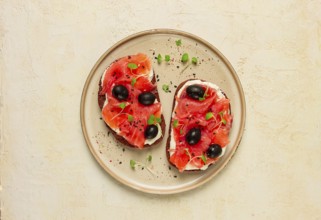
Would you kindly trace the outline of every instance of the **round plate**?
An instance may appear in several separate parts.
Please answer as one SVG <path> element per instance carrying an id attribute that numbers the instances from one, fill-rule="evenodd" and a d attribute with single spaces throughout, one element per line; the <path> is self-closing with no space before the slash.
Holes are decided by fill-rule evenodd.
<path id="1" fill-rule="evenodd" d="M 240 142 L 243 133 L 245 122 L 245 101 L 242 87 L 237 75 L 229 62 L 214 46 L 194 35 L 181 31 L 165 29 L 158 29 L 141 32 L 130 36 L 122 40 L 106 51 L 96 63 L 90 73 L 84 86 L 81 102 L 81 121 L 83 133 L 88 146 L 98 163 L 114 178 L 125 185 L 144 192 L 158 194 L 171 194 L 185 191 L 195 188 L 208 181 L 224 168 L 235 152 Z M 225 154 L 218 162 L 205 171 L 180 173 L 168 163 L 165 150 L 172 107 L 172 101 L 174 97 L 175 89 L 181 82 L 194 78 L 203 79 L 217 84 L 226 94 L 230 100 L 233 117 L 233 124 L 230 134 L 230 143 L 227 147 Z M 101 112 L 97 103 L 98 83 L 104 71 L 115 59 L 140 52 L 147 54 L 152 61 L 154 69 L 157 75 L 158 87 L 166 124 L 166 131 L 162 142 L 152 147 L 141 150 L 130 148 L 118 142 L 109 131 L 101 117 Z M 170 62 L 163 61 L 159 65 L 156 58 L 158 54 L 162 54 L 163 60 L 166 54 L 171 56 Z M 144 167 L 131 168 L 130 159 L 144 163 Z M 180 60 L 183 53 L 189 53 L 190 61 L 184 64 Z M 166 93 L 161 89 L 163 84 L 169 85 L 170 92 Z M 198 61 L 197 65 L 192 64 L 191 57 L 197 57 Z M 176 40 L 181 40 L 181 46 L 176 45 Z M 146 160 L 148 156 L 152 157 L 151 161 Z"/>

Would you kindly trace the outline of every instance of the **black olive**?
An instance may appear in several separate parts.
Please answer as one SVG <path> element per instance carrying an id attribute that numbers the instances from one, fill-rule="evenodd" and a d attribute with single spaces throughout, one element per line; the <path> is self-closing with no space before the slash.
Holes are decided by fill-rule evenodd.
<path id="1" fill-rule="evenodd" d="M 138 101 L 142 104 L 147 106 L 153 104 L 156 98 L 156 97 L 153 93 L 149 92 L 145 92 L 141 93 L 138 97 Z"/>
<path id="2" fill-rule="evenodd" d="M 112 93 L 115 98 L 119 100 L 126 100 L 128 97 L 129 93 L 126 87 L 122 85 L 115 85 L 112 90 Z"/>
<path id="3" fill-rule="evenodd" d="M 189 130 L 185 137 L 186 142 L 190 145 L 194 145 L 198 143 L 200 141 L 201 137 L 201 130 L 198 128 L 193 128 Z"/>
<path id="4" fill-rule="evenodd" d="M 208 149 L 207 152 L 207 156 L 211 158 L 215 158 L 220 156 L 222 152 L 222 149 L 220 145 L 218 144 L 211 144 Z"/>
<path id="5" fill-rule="evenodd" d="M 158 133 L 158 127 L 155 125 L 148 125 L 145 130 L 144 135 L 146 139 L 152 139 L 156 137 Z"/>
<path id="6" fill-rule="evenodd" d="M 202 86 L 196 85 L 191 85 L 186 88 L 186 90 L 187 94 L 190 98 L 198 100 L 198 99 L 203 97 L 205 92 L 204 88 L 200 87 Z"/>

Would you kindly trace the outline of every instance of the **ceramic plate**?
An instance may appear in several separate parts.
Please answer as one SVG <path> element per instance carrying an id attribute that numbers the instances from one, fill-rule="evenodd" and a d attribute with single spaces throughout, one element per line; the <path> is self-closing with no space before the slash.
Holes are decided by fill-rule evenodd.
<path id="1" fill-rule="evenodd" d="M 198 37 L 188 33 L 174 30 L 160 29 L 141 32 L 130 36 L 122 40 L 106 51 L 96 63 L 90 73 L 84 86 L 81 102 L 81 121 L 83 133 L 88 146 L 94 157 L 107 173 L 123 184 L 141 191 L 156 194 L 171 194 L 190 190 L 207 182 L 223 169 L 235 152 L 240 142 L 243 132 L 245 121 L 245 101 L 242 87 L 237 75 L 228 60 L 212 45 Z M 173 99 L 176 86 L 188 79 L 199 78 L 215 83 L 230 97 L 232 113 L 234 117 L 233 124 L 230 135 L 230 142 L 224 156 L 215 164 L 205 171 L 197 172 L 180 173 L 167 162 L 165 147 L 168 134 L 166 133 L 162 142 L 151 148 L 140 150 L 129 148 L 116 141 L 103 122 L 97 100 L 98 84 L 103 72 L 115 59 L 140 52 L 147 54 L 153 62 L 153 67 L 157 75 L 158 85 L 166 123 L 166 131 L 168 131 Z M 184 64 L 179 61 L 183 53 L 188 53 L 190 57 L 197 57 L 198 65 L 188 63 Z M 145 163 L 149 169 L 144 168 L 132 169 L 129 164 L 131 159 Z M 156 57 L 159 53 L 164 57 L 167 53 L 174 60 L 158 64 Z M 163 84 L 168 84 L 171 92 L 165 93 L 162 89 Z M 145 161 L 149 155 L 153 156 L 151 162 Z M 176 41 L 180 39 L 182 43 L 180 47 L 176 45 Z"/>

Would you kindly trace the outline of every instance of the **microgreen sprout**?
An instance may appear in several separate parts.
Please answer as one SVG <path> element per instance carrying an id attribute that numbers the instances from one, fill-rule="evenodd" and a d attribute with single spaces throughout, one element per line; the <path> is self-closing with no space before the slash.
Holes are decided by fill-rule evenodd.
<path id="1" fill-rule="evenodd" d="M 175 129 L 178 125 L 178 120 L 176 118 L 173 122 L 173 126 Z"/>
<path id="2" fill-rule="evenodd" d="M 207 160 L 206 158 L 204 154 L 203 155 L 202 153 L 201 158 L 204 163 L 205 165 Z"/>
<path id="3" fill-rule="evenodd" d="M 138 67 L 137 64 L 133 63 L 128 63 L 127 67 L 132 70 L 135 69 L 139 68 Z"/>
<path id="4" fill-rule="evenodd" d="M 134 86 L 137 80 L 136 78 L 132 78 L 131 82 L 131 86 L 135 87 Z"/>
<path id="5" fill-rule="evenodd" d="M 119 106 L 122 110 L 126 107 L 126 103 L 124 102 L 123 102 L 119 104 Z"/>
<path id="6" fill-rule="evenodd" d="M 147 125 L 151 125 L 154 124 L 155 118 L 156 117 L 152 114 L 151 116 L 150 114 L 150 118 L 149 116 L 147 123 L 149 124 Z"/>
<path id="7" fill-rule="evenodd" d="M 151 166 L 150 165 L 150 164 L 152 160 L 152 155 L 148 155 L 146 158 L 146 162 L 144 163 L 131 159 L 130 162 L 130 167 L 135 170 L 138 167 L 146 168 L 149 172 L 155 175 L 157 174 L 153 171 Z"/>
<path id="8" fill-rule="evenodd" d="M 167 93 L 171 90 L 169 90 L 169 85 L 165 84 L 162 85 L 162 90 Z"/>
<path id="9" fill-rule="evenodd" d="M 175 41 L 177 46 L 181 46 L 182 42 L 180 38 L 179 40 L 177 40 Z"/>
<path id="10" fill-rule="evenodd" d="M 219 113 L 219 114 L 221 118 L 221 121 L 225 126 L 227 122 L 226 121 L 223 116 L 224 114 L 224 112 L 222 111 L 220 112 Z"/>
<path id="11" fill-rule="evenodd" d="M 192 63 L 196 65 L 198 61 L 196 57 L 192 57 Z"/>
<path id="12" fill-rule="evenodd" d="M 162 58 L 161 54 L 158 54 L 157 59 L 158 64 L 160 64 L 162 62 Z"/>
<path id="13" fill-rule="evenodd" d="M 205 154 L 203 154 L 200 156 L 195 156 L 191 155 L 188 148 L 185 148 L 185 153 L 189 158 L 189 160 L 187 164 L 191 163 L 194 159 L 198 158 L 202 160 L 204 163 L 205 165 L 207 161 L 207 156 L 206 158 Z"/>
<path id="14" fill-rule="evenodd" d="M 131 122 L 133 121 L 134 117 L 132 115 L 128 114 L 128 121 Z"/>
<path id="15" fill-rule="evenodd" d="M 212 118 L 213 117 L 213 113 L 211 112 L 207 112 L 205 116 L 205 119 L 208 120 Z"/>
<path id="16" fill-rule="evenodd" d="M 161 123 L 161 118 L 160 117 L 156 117 L 156 116 L 152 114 L 153 115 L 150 115 L 147 121 L 147 124 L 150 125 L 158 123 Z"/>
<path id="17" fill-rule="evenodd" d="M 156 123 L 161 123 L 161 118 L 160 117 L 156 117 L 155 120 Z"/>
<path id="18" fill-rule="evenodd" d="M 189 60 L 189 55 L 186 53 L 185 52 L 182 56 L 181 60 L 184 64 L 185 63 Z"/>
<path id="19" fill-rule="evenodd" d="M 130 115 L 127 113 L 123 113 L 124 110 L 127 104 L 125 103 L 127 102 L 123 102 L 118 105 L 121 109 L 121 110 L 118 114 L 114 115 L 111 119 L 111 121 L 115 119 L 117 117 L 121 115 Z"/>
<path id="20" fill-rule="evenodd" d="M 168 62 L 170 61 L 170 55 L 165 55 L 165 61 Z"/>
<path id="21" fill-rule="evenodd" d="M 188 148 L 185 148 L 185 154 L 189 156 L 190 159 L 191 157 L 191 155 Z"/>
<path id="22" fill-rule="evenodd" d="M 208 91 L 208 87 L 207 87 L 202 98 L 201 96 L 199 99 L 199 101 L 204 101 L 207 96 L 208 96 L 207 91 Z"/>
<path id="23" fill-rule="evenodd" d="M 136 161 L 132 159 L 130 161 L 130 167 L 134 169 L 135 169 L 136 165 Z"/>

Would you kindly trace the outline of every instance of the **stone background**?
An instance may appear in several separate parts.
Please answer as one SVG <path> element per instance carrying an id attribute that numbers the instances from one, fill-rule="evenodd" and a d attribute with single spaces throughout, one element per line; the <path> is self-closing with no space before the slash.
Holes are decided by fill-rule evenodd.
<path id="1" fill-rule="evenodd" d="M 29 0 L 0 0 L 0 72 L 1 94 L 0 99 L 1 219 L 5 220 L 122 219 L 321 219 L 321 12 L 321 2 L 296 0 L 270 1 L 231 0 L 223 1 L 196 1 L 189 0 L 135 1 Z M 89 73 L 98 58 L 116 42 L 133 33 L 153 28 L 170 28 L 186 31 L 199 36 L 214 45 L 229 59 L 239 76 L 246 96 L 247 114 L 245 134 L 236 154 L 224 171 L 208 183 L 197 189 L 184 193 L 166 196 L 149 195 L 128 188 L 115 181 L 101 168 L 88 150 L 81 131 L 79 111 L 82 88 Z"/>

